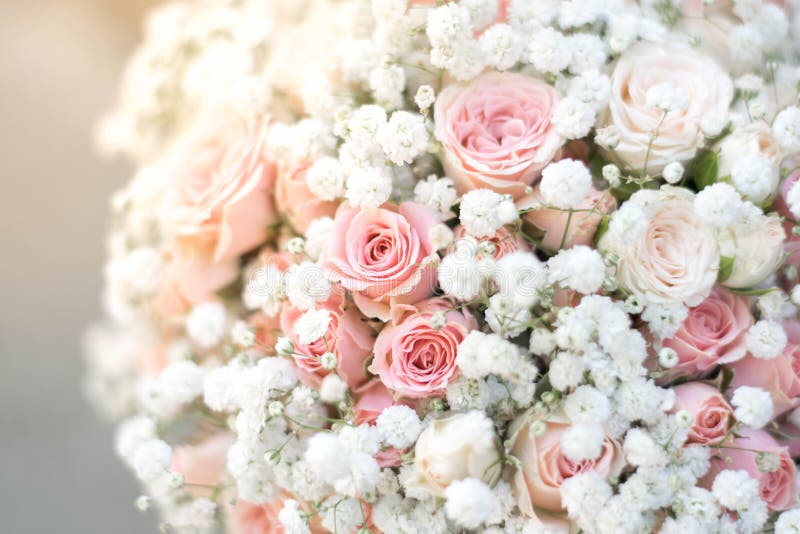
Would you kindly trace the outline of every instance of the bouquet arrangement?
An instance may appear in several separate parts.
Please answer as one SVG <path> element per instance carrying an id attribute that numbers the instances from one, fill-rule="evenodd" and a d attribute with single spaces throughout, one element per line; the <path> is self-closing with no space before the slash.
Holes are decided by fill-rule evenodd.
<path id="1" fill-rule="evenodd" d="M 143 485 L 139 507 L 158 506 L 165 530 L 240 533 L 651 532 L 672 533 L 800 531 L 796 459 L 800 454 L 800 224 L 800 127 L 797 6 L 776 0 L 371 0 L 209 0 L 170 3 L 152 12 L 124 80 L 118 107 L 99 126 L 102 148 L 132 157 L 139 169 L 113 199 L 104 298 L 108 319 L 87 332 L 88 392 L 99 407 L 119 422 L 116 450 Z"/>

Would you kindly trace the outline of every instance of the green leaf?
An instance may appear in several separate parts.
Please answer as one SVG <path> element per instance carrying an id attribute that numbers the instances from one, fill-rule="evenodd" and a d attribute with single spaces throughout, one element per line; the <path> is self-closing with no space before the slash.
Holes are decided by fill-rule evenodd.
<path id="1" fill-rule="evenodd" d="M 718 280 L 719 282 L 723 282 L 729 278 L 732 273 L 734 264 L 734 257 L 721 256 L 720 258 Z"/>
<path id="2" fill-rule="evenodd" d="M 603 236 L 608 230 L 610 218 L 609 216 L 604 214 L 601 219 L 594 237 L 593 242 L 595 248 Z"/>
<path id="3" fill-rule="evenodd" d="M 719 167 L 719 156 L 717 152 L 713 151 L 706 151 L 700 155 L 696 162 L 694 173 L 694 181 L 697 187 L 698 191 L 716 182 L 718 177 Z"/>
<path id="4" fill-rule="evenodd" d="M 747 296 L 759 296 L 764 295 L 778 289 L 775 287 L 769 287 L 767 288 L 763 288 L 737 289 L 731 288 L 732 291 L 740 295 Z"/>

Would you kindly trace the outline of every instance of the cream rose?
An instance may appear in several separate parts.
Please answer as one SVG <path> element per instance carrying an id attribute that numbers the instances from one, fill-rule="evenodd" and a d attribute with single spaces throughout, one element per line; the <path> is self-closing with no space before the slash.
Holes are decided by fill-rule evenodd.
<path id="1" fill-rule="evenodd" d="M 782 151 L 773 134 L 772 130 L 767 124 L 760 122 L 754 122 L 738 128 L 720 142 L 717 148 L 719 155 L 718 176 L 730 179 L 742 195 L 749 200 L 759 203 L 774 195 L 779 186 L 779 168 L 782 157 Z M 741 183 L 733 176 L 737 166 L 746 165 L 752 165 L 754 160 L 763 162 L 764 166 L 772 171 L 760 174 L 756 183 L 750 183 L 746 180 Z"/>
<path id="2" fill-rule="evenodd" d="M 720 254 L 724 257 L 733 259 L 732 271 L 726 280 L 722 281 L 723 285 L 732 288 L 748 288 L 756 285 L 775 272 L 784 260 L 783 243 L 786 236 L 780 218 L 775 214 L 766 215 L 759 213 L 755 213 L 743 221 L 728 227 L 719 230 L 718 238 Z"/>
<path id="3" fill-rule="evenodd" d="M 729 106 L 733 96 L 733 85 L 727 74 L 711 59 L 685 46 L 650 42 L 641 42 L 624 52 L 615 66 L 612 76 L 612 86 L 608 109 L 600 121 L 601 126 L 613 125 L 619 130 L 620 142 L 607 156 L 633 171 L 644 171 L 655 176 L 671 161 L 689 161 L 704 144 L 706 136 L 718 134 L 728 122 Z M 648 103 L 647 93 L 653 86 L 667 84 L 687 101 L 686 109 L 675 109 L 666 113 L 661 109 Z"/>
<path id="4" fill-rule="evenodd" d="M 617 278 L 620 286 L 648 303 L 661 303 L 682 302 L 689 306 L 698 305 L 709 295 L 718 275 L 720 255 L 714 232 L 695 215 L 693 208 L 693 193 L 683 188 L 665 186 L 658 190 L 641 190 L 631 197 L 621 211 L 615 212 L 610 223 L 610 229 L 601 239 L 597 247 L 603 252 L 617 254 Z M 635 209 L 641 212 L 630 216 Z M 626 223 L 625 218 L 633 219 Z"/>
<path id="5" fill-rule="evenodd" d="M 502 468 L 500 441 L 495 431 L 493 423 L 483 412 L 474 411 L 466 413 L 458 414 L 433 421 L 420 435 L 415 447 L 415 459 L 411 476 L 406 483 L 407 488 L 441 497 L 445 489 L 451 482 L 470 477 L 480 479 L 491 485 L 495 484 L 500 476 Z"/>

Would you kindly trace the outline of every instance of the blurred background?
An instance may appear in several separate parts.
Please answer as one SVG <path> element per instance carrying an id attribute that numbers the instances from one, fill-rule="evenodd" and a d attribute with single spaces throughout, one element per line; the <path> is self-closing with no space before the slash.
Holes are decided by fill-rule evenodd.
<path id="1" fill-rule="evenodd" d="M 155 515 L 138 513 L 132 504 L 139 492 L 133 478 L 113 454 L 112 428 L 88 407 L 81 390 L 83 365 L 79 337 L 87 324 L 100 316 L 99 296 L 109 194 L 126 180 L 130 169 L 126 162 L 101 160 L 92 149 L 92 124 L 112 104 L 125 59 L 138 39 L 142 14 L 153 0 L 0 0 L 0 245 L 0 434 L 0 533 L 144 533 L 157 531 Z"/>

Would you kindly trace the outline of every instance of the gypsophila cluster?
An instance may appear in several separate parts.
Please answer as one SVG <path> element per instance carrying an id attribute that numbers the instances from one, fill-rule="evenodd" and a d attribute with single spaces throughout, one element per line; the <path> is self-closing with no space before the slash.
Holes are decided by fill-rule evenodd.
<path id="1" fill-rule="evenodd" d="M 128 156 L 137 166 L 129 183 L 113 194 L 102 300 L 107 318 L 86 332 L 86 395 L 117 424 L 115 451 L 142 486 L 135 507 L 158 512 L 163 532 L 308 533 L 713 533 L 800 532 L 796 458 L 800 455 L 800 139 L 799 81 L 800 9 L 795 1 L 309 0 L 212 0 L 167 3 L 146 17 L 143 42 L 130 60 L 116 106 L 96 129 L 101 149 Z"/>

